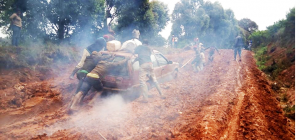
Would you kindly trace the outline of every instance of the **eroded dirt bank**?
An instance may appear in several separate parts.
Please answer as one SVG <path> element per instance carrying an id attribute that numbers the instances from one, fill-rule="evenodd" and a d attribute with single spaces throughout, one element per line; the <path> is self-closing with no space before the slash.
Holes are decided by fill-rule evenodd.
<path id="1" fill-rule="evenodd" d="M 287 126 L 287 120 L 283 115 L 278 102 L 275 98 L 269 85 L 261 72 L 257 69 L 251 53 L 247 51 L 243 51 L 242 62 L 233 61 L 233 50 L 220 50 L 221 55 L 216 54 L 214 61 L 206 64 L 203 71 L 199 73 L 194 73 L 191 68 L 190 64 L 180 70 L 179 74 L 177 79 L 161 85 L 165 94 L 168 99 L 163 100 L 159 98 L 157 91 L 153 89 L 149 92 L 155 96 L 149 99 L 149 103 L 141 103 L 141 97 L 129 103 L 125 103 L 122 98 L 118 95 L 100 99 L 92 106 L 85 105 L 80 112 L 70 115 L 66 114 L 66 109 L 69 102 L 76 87 L 77 81 L 68 79 L 68 75 L 71 71 L 73 67 L 66 68 L 65 72 L 56 77 L 42 82 L 18 83 L 14 86 L 0 91 L 1 108 L 0 111 L 0 139 L 109 139 L 195 139 L 295 139 L 294 132 L 294 128 Z M 194 53 L 191 50 L 167 56 L 172 60 L 183 64 L 189 60 Z"/>

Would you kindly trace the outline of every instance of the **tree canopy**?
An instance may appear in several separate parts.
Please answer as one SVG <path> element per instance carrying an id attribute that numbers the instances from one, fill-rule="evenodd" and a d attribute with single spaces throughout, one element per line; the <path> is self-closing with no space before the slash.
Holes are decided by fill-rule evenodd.
<path id="1" fill-rule="evenodd" d="M 267 27 L 267 30 L 263 31 L 256 31 L 251 34 L 249 38 L 253 40 L 253 46 L 255 47 L 264 46 L 268 44 L 270 42 L 295 42 L 295 8 L 292 8 L 288 14 L 286 15 L 286 19 L 275 22 L 273 25 Z"/>
<path id="2" fill-rule="evenodd" d="M 23 27 L 22 32 L 23 40 L 32 40 L 41 39 L 55 41 L 59 42 L 65 40 L 75 43 L 75 41 L 81 40 L 85 38 L 92 40 L 108 32 L 107 24 L 110 24 L 116 32 L 121 41 L 127 40 L 133 29 L 139 29 L 141 33 L 142 38 L 146 38 L 149 40 L 160 40 L 159 43 L 164 43 L 158 34 L 166 25 L 169 20 L 168 9 L 166 5 L 161 2 L 155 1 L 149 2 L 149 0 L 50 0 L 0 0 L 0 6 L 1 10 L 0 17 L 0 25 L 8 27 L 10 22 L 9 17 L 14 11 L 16 8 L 20 8 L 22 13 Z M 4 33 L 8 34 L 8 31 L 4 30 Z M 111 22 L 107 23 L 108 17 Z"/>
<path id="3" fill-rule="evenodd" d="M 251 33 L 258 30 L 258 25 L 253 21 L 247 18 L 244 18 L 238 21 L 238 25 L 245 30 Z"/>
<path id="4" fill-rule="evenodd" d="M 116 8 L 119 9 L 117 16 L 116 15 L 117 20 L 115 26 L 116 31 L 117 33 L 123 41 L 131 38 L 131 33 L 133 29 L 137 29 L 140 31 L 141 35 L 141 39 L 148 39 L 150 43 L 154 43 L 159 38 L 163 38 L 157 34 L 165 27 L 167 23 L 170 19 L 168 14 L 168 10 L 167 5 L 163 4 L 162 2 L 156 1 L 149 2 L 148 0 L 135 0 L 137 1 L 128 0 L 128 2 L 126 1 L 121 1 L 123 2 L 127 2 L 127 6 L 124 6 L 124 4 L 117 5 Z"/>
<path id="5" fill-rule="evenodd" d="M 234 14 L 232 10 L 224 10 L 221 4 L 217 2 L 213 3 L 209 1 L 204 2 L 203 0 L 182 0 L 176 4 L 174 10 L 172 14 L 172 19 L 173 23 L 172 30 L 171 34 L 175 36 L 179 37 L 179 41 L 187 42 L 182 44 L 184 45 L 187 44 L 193 40 L 194 38 L 198 37 L 201 42 L 208 47 L 212 45 L 217 47 L 224 48 L 229 48 L 231 43 L 233 43 L 234 39 L 239 32 L 237 26 L 237 21 L 234 17 Z"/>

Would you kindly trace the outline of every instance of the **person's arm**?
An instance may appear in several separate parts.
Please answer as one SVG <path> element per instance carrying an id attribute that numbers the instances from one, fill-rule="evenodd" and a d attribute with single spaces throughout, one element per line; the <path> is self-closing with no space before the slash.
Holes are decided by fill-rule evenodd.
<path id="1" fill-rule="evenodd" d="M 115 54 L 111 54 L 107 55 L 101 55 L 100 58 L 102 60 L 108 59 L 115 56 L 113 55 Z"/>
<path id="2" fill-rule="evenodd" d="M 89 52 L 85 49 L 84 49 L 82 57 L 80 61 L 76 67 L 77 68 L 81 68 L 82 67 L 87 56 L 90 56 Z"/>
<path id="3" fill-rule="evenodd" d="M 126 58 L 120 61 L 116 62 L 108 62 L 109 64 L 107 65 L 111 68 L 112 67 L 117 67 L 126 63 L 129 59 L 127 56 Z"/>
<path id="4" fill-rule="evenodd" d="M 132 63 L 132 64 L 136 62 L 136 61 L 140 61 L 138 59 L 138 55 L 136 54 L 133 55 L 136 57 Z"/>
<path id="5" fill-rule="evenodd" d="M 115 65 L 118 66 L 122 65 L 128 61 L 129 59 L 129 57 L 127 57 L 123 60 L 118 62 L 115 62 Z"/>
<path id="6" fill-rule="evenodd" d="M 108 59 L 114 56 L 112 54 L 104 55 L 100 52 L 95 52 L 94 50 L 93 55 L 93 59 L 98 62 L 102 60 Z"/>
<path id="7" fill-rule="evenodd" d="M 203 49 L 204 47 L 204 51 L 210 48 L 210 47 L 205 48 L 204 46 Z"/>
<path id="8" fill-rule="evenodd" d="M 13 14 L 9 17 L 12 22 L 13 20 L 17 15 L 15 13 Z"/>

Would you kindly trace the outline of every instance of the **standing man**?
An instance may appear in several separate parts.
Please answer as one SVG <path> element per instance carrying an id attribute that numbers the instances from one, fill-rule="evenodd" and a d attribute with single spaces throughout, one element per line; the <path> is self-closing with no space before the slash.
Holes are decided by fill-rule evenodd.
<path id="1" fill-rule="evenodd" d="M 239 35 L 238 35 L 235 40 L 235 43 L 233 47 L 234 49 L 234 61 L 236 61 L 236 56 L 238 52 L 239 55 L 239 61 L 241 61 L 241 50 L 244 46 L 243 40 L 241 36 Z"/>
<path id="2" fill-rule="evenodd" d="M 153 65 L 151 59 L 152 49 L 149 47 L 145 45 L 141 45 L 136 48 L 134 52 L 136 54 L 138 54 L 138 56 L 135 61 L 139 61 L 139 67 L 140 65 L 139 72 L 140 89 L 143 95 L 144 101 L 144 102 L 148 102 L 148 88 L 146 82 L 148 80 L 147 75 L 149 75 L 154 84 L 158 91 L 161 96 L 162 100 L 166 98 L 161 91 L 160 87 L 156 79 L 156 77 L 154 73 Z"/>
<path id="3" fill-rule="evenodd" d="M 172 35 L 171 44 L 172 42 L 171 47 L 174 48 L 174 45 L 175 39 L 174 35 Z"/>
<path id="4" fill-rule="evenodd" d="M 205 61 L 205 56 L 203 52 L 205 50 L 200 50 L 199 48 L 195 47 L 193 48 L 195 52 L 195 57 L 193 61 L 191 63 L 193 67 L 194 72 L 198 72 L 203 70 L 203 68 Z"/>
<path id="5" fill-rule="evenodd" d="M 140 34 L 139 30 L 134 29 L 132 32 L 132 39 L 128 40 L 123 43 L 121 49 L 119 50 L 125 50 L 131 52 L 129 53 L 133 53 L 135 48 L 138 46 L 142 45 L 142 43 L 139 39 Z"/>
<path id="6" fill-rule="evenodd" d="M 80 61 L 77 66 L 76 66 L 72 72 L 72 73 L 69 78 L 72 79 L 74 79 L 74 76 L 77 71 L 81 68 L 82 68 L 85 61 L 86 57 L 91 56 L 92 52 L 94 51 L 98 52 L 105 48 L 106 46 L 106 40 L 102 37 L 98 38 L 95 42 L 96 43 L 94 43 L 86 48 L 87 49 L 84 49 L 82 57 Z"/>
<path id="7" fill-rule="evenodd" d="M 10 16 L 11 24 L 12 25 L 10 25 L 13 32 L 12 39 L 12 45 L 17 47 L 19 43 L 20 35 L 22 27 L 22 21 L 21 16 L 20 18 L 21 12 L 19 8 L 18 10 L 17 8 L 16 13 L 14 13 Z"/>

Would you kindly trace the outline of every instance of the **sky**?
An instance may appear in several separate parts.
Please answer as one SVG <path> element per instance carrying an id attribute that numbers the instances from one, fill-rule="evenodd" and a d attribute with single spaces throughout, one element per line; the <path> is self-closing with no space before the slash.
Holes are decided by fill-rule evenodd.
<path id="1" fill-rule="evenodd" d="M 296 0 L 210 0 L 208 1 L 214 2 L 218 1 L 222 5 L 224 9 L 229 9 L 233 10 L 236 20 L 240 20 L 244 18 L 248 18 L 253 21 L 258 25 L 258 29 L 261 30 L 266 30 L 266 27 L 274 24 L 274 22 L 281 20 L 286 18 L 286 14 L 288 13 L 290 9 L 296 6 Z M 172 14 L 174 8 L 176 3 L 180 1 L 181 0 L 158 0 L 168 5 L 169 10 L 169 14 Z M 163 37 L 167 39 L 170 34 L 171 30 L 172 24 L 169 22 L 165 29 L 161 32 L 160 33 Z M 203 0 L 206 1 L 208 0 Z"/>

